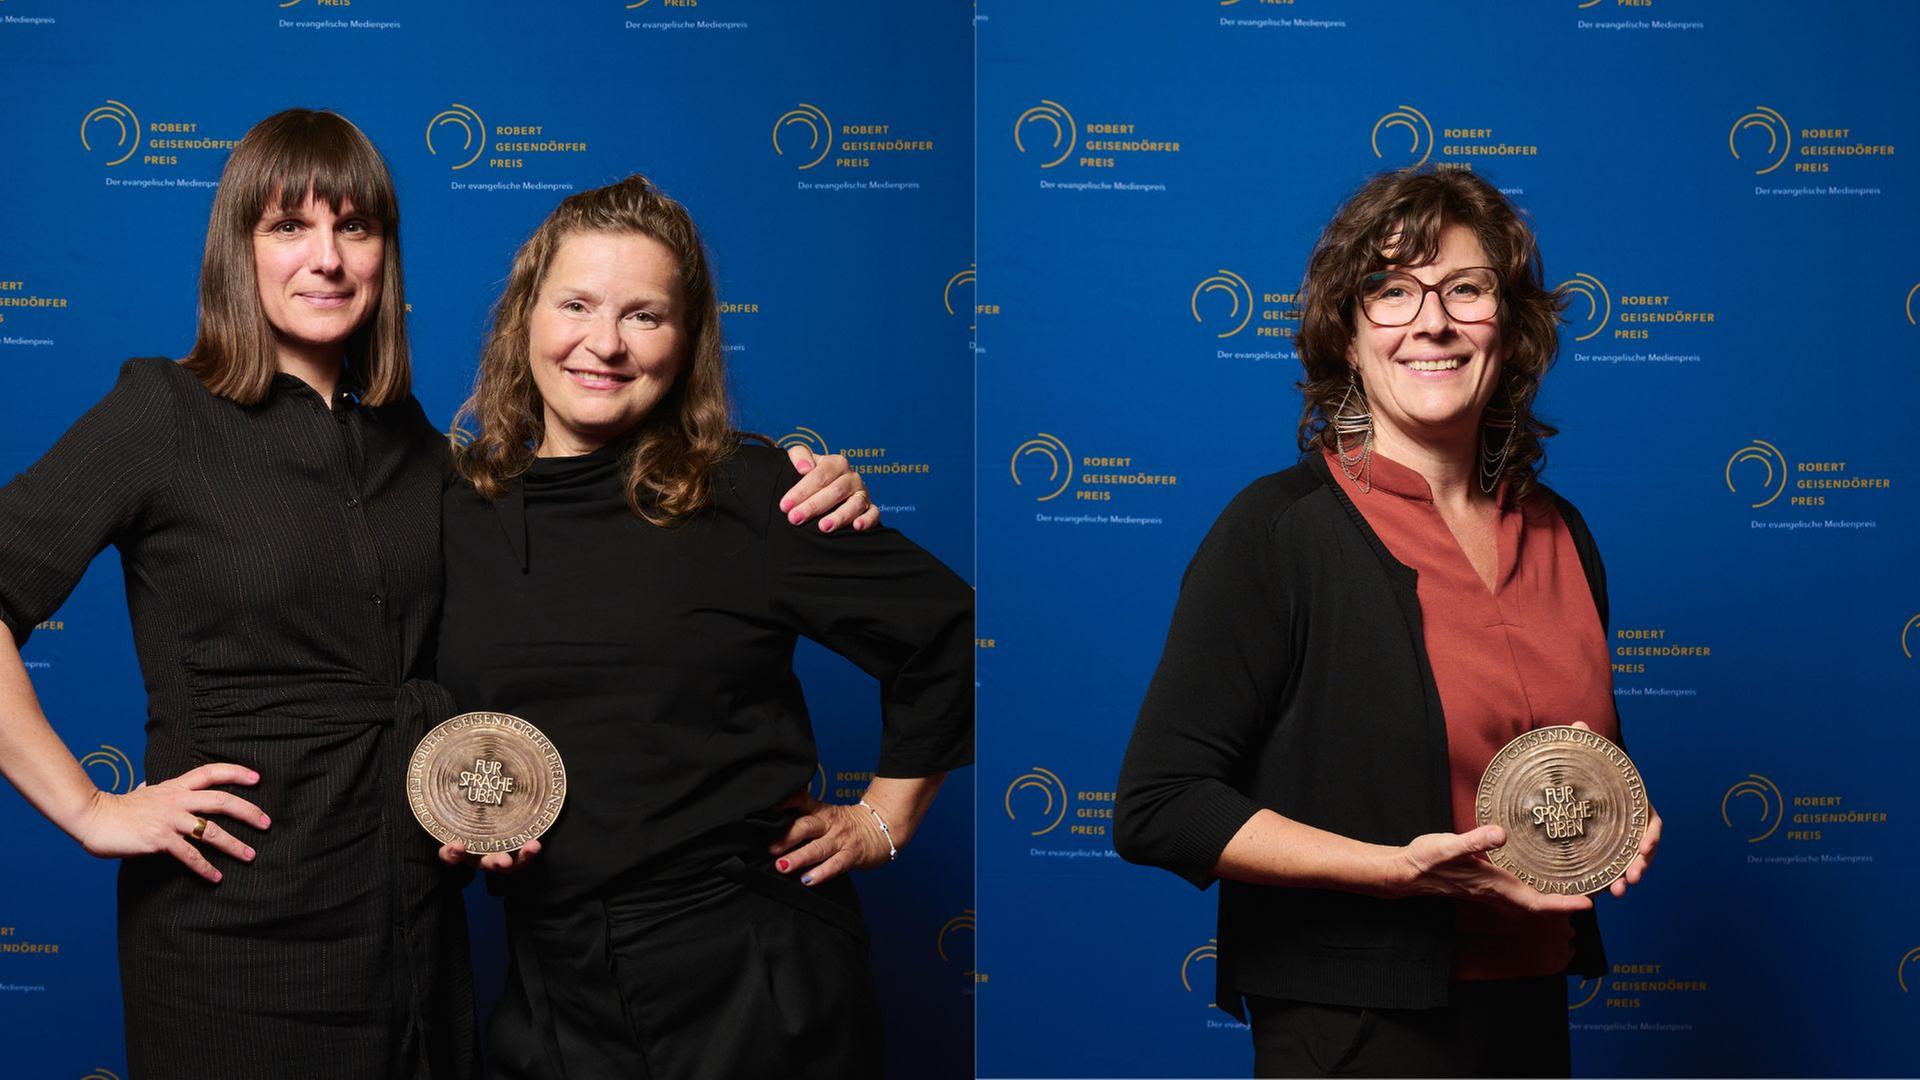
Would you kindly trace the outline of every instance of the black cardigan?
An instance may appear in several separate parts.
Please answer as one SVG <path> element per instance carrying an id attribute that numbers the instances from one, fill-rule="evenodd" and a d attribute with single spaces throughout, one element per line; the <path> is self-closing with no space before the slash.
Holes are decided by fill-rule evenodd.
<path id="1" fill-rule="evenodd" d="M 1453 831 L 1445 718 L 1424 645 L 1415 571 L 1393 558 L 1316 453 L 1292 468 L 1259 479 L 1240 493 L 1215 522 L 1186 572 L 1162 659 L 1146 695 L 1119 777 L 1114 838 L 1117 851 L 1129 861 L 1166 867 L 1204 890 L 1229 839 L 1261 808 L 1364 842 L 1400 846 L 1422 834 Z M 1221 882 L 1216 1004 L 1244 1020 L 1241 994 L 1375 1008 L 1427 1008 L 1446 1004 L 1452 959 L 1452 901 L 1442 897 L 1383 899 L 1348 892 Z M 1542 486 L 1536 497 L 1552 500 L 1570 528 L 1604 628 L 1609 620 L 1603 567 L 1585 522 L 1572 505 Z M 1592 911 L 1575 916 L 1575 955 L 1569 970 L 1589 977 L 1605 973 L 1605 961 Z"/>

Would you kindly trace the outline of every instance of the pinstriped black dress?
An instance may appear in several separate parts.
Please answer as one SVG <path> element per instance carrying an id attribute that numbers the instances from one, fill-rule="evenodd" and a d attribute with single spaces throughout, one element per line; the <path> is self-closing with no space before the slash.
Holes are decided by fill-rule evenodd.
<path id="1" fill-rule="evenodd" d="M 166 855 L 125 860 L 119 878 L 120 964 L 133 1078 L 470 1077 L 475 1071 L 471 980 L 459 878 L 442 870 L 400 796 L 402 759 L 417 737 L 452 710 L 445 692 L 425 681 L 441 592 L 438 513 L 448 453 L 416 401 L 369 409 L 340 394 L 333 409 L 301 381 L 281 374 L 265 402 L 247 408 L 208 393 L 192 373 L 165 359 L 128 361 L 115 387 L 37 463 L 0 492 L 0 613 L 18 641 L 59 606 L 105 544 L 119 548 L 138 655 L 149 696 L 144 778 L 155 783 L 207 762 L 236 761 L 261 774 L 256 788 L 232 789 L 259 804 L 274 824 L 261 831 L 226 818 L 219 822 L 259 852 L 251 865 L 208 851 L 225 878 L 212 886 Z"/>

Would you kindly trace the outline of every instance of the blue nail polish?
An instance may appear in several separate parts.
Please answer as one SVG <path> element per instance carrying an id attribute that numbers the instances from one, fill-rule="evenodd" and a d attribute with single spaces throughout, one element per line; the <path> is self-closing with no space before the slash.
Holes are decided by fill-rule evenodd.
<path id="1" fill-rule="evenodd" d="M 812 876 L 810 874 L 802 876 L 801 881 L 803 885 L 811 885 L 812 881 Z"/>

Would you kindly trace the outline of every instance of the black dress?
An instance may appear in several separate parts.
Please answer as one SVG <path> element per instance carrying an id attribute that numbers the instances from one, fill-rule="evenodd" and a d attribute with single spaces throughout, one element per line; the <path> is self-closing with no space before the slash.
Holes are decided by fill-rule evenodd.
<path id="1" fill-rule="evenodd" d="M 248 408 L 210 394 L 190 371 L 162 358 L 127 362 L 114 389 L 29 470 L 0 491 L 0 614 L 19 643 L 63 602 L 94 556 L 110 542 L 121 552 L 136 648 L 149 695 L 144 778 L 156 783 L 208 762 L 238 762 L 260 773 L 258 786 L 229 789 L 261 806 L 273 823 L 263 831 L 224 817 L 218 823 L 258 851 L 251 865 L 206 850 L 225 880 L 211 885 L 166 854 L 123 860 L 119 881 L 120 967 L 133 1078 L 466 1077 L 475 1073 L 471 979 L 459 878 L 438 866 L 434 843 L 412 820 L 400 796 L 400 772 L 413 741 L 450 711 L 446 693 L 421 680 L 439 604 L 438 502 L 448 459 L 444 442 L 414 400 L 374 409 L 340 393 L 332 409 L 298 378 L 278 376 L 265 402 Z"/>
<path id="2" fill-rule="evenodd" d="M 891 529 L 830 534 L 786 524 L 776 500 L 798 477 L 778 450 L 746 444 L 722 467 L 711 508 L 671 529 L 637 520 L 622 497 L 621 444 L 582 457 L 536 460 L 523 483 L 495 505 L 460 484 L 448 490 L 444 520 L 447 583 L 441 674 L 463 708 L 511 711 L 543 729 L 565 759 L 568 803 L 529 867 L 503 880 L 512 950 L 508 988 L 489 1030 L 489 1067 L 495 1077 L 859 1077 L 879 1074 L 879 1020 L 857 902 L 846 876 L 812 890 L 771 870 L 768 849 L 795 814 L 778 806 L 814 778 L 818 755 L 791 655 L 799 634 L 821 641 L 881 681 L 880 776 L 915 777 L 946 771 L 972 760 L 972 591 L 934 558 Z"/>

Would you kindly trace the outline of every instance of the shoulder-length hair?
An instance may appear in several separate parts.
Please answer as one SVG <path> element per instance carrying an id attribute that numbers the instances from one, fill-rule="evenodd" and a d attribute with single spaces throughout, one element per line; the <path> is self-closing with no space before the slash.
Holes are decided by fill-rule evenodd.
<path id="1" fill-rule="evenodd" d="M 653 238 L 673 253 L 676 261 L 680 307 L 686 314 L 689 346 L 674 385 L 640 422 L 624 457 L 628 505 L 636 516 L 658 525 L 674 525 L 709 505 L 714 472 L 738 445 L 728 395 L 716 287 L 704 243 L 687 209 L 637 173 L 615 184 L 574 194 L 563 200 L 516 252 L 505 289 L 495 306 L 472 393 L 455 419 L 456 432 L 471 421 L 471 441 L 455 448 L 455 469 L 486 499 L 500 499 L 512 479 L 526 473 L 544 436 L 545 409 L 530 368 L 529 322 L 540 290 L 564 239 L 578 233 L 629 233 Z"/>
<path id="2" fill-rule="evenodd" d="M 1305 275 L 1297 347 L 1304 371 L 1298 441 L 1301 450 L 1336 447 L 1332 419 L 1353 374 L 1346 355 L 1356 332 L 1359 287 L 1364 276 L 1391 266 L 1416 266 L 1434 259 L 1446 226 L 1460 224 L 1474 233 L 1503 282 L 1498 315 L 1502 357 L 1500 383 L 1488 408 L 1512 409 L 1516 418 L 1502 475 L 1512 501 L 1524 500 L 1536 487 L 1546 439 L 1558 432 L 1531 412 L 1541 380 L 1556 355 L 1562 296 L 1544 287 L 1543 268 L 1535 238 L 1518 211 L 1494 185 L 1468 171 L 1409 169 L 1380 174 L 1367 182 L 1340 207 L 1312 250 Z"/>
<path id="3" fill-rule="evenodd" d="M 379 304 L 347 341 L 344 385 L 355 388 L 364 404 L 385 405 L 407 397 L 411 381 L 400 246 L 397 196 L 386 164 L 371 142 L 355 125 L 334 112 L 290 108 L 262 120 L 243 137 L 228 159 L 213 200 L 199 280 L 199 309 L 196 342 L 184 362 L 213 393 L 250 406 L 264 399 L 278 370 L 273 331 L 260 300 L 252 233 L 268 210 L 295 211 L 311 196 L 339 214 L 343 203 L 380 224 L 384 259 Z"/>

